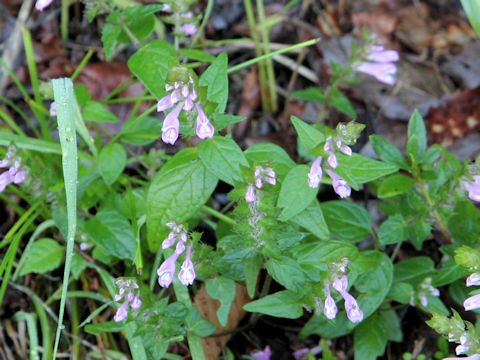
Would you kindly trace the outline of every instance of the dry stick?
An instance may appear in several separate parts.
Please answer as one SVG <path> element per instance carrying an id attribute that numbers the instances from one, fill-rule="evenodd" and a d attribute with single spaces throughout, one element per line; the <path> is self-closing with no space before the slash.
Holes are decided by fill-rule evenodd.
<path id="1" fill-rule="evenodd" d="M 22 29 L 25 25 L 30 12 L 32 6 L 33 0 L 24 0 L 20 9 L 17 20 L 10 36 L 5 46 L 2 56 L 4 62 L 6 66 L 0 68 L 0 95 L 3 94 L 4 89 L 7 83 L 8 75 L 7 68 L 12 69 L 15 61 L 19 54 L 21 47 L 22 41 Z"/>

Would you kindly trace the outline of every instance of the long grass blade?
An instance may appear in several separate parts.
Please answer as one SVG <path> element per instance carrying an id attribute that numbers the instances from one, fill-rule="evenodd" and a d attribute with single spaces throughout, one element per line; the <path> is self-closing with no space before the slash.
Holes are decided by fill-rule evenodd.
<path id="1" fill-rule="evenodd" d="M 67 205 L 67 217 L 68 221 L 67 244 L 62 290 L 62 295 L 60 301 L 59 317 L 53 350 L 53 358 L 55 358 L 58 349 L 61 333 L 63 326 L 63 320 L 67 295 L 70 271 L 73 254 L 74 239 L 76 231 L 77 201 L 77 177 L 78 173 L 77 154 L 77 144 L 75 126 L 77 113 L 76 112 L 76 101 L 73 89 L 73 84 L 71 80 L 67 78 L 52 80 L 55 101 L 57 105 L 57 117 L 59 134 L 62 151 L 62 163 Z"/>

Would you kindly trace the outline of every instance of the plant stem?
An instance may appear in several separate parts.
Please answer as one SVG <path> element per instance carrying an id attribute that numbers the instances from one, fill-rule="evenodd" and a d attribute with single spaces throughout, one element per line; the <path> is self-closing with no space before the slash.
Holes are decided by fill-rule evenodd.
<path id="1" fill-rule="evenodd" d="M 208 206 L 204 205 L 201 209 L 205 212 L 228 224 L 232 225 L 236 225 L 236 221 L 231 218 L 212 208 Z"/>

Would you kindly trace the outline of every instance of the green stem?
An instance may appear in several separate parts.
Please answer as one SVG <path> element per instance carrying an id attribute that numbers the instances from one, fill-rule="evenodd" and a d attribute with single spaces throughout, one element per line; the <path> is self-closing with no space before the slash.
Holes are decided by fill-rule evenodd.
<path id="1" fill-rule="evenodd" d="M 212 208 L 208 206 L 204 205 L 201 209 L 205 212 L 228 224 L 232 225 L 236 225 L 236 221 L 231 218 Z"/>
<path id="2" fill-rule="evenodd" d="M 79 76 L 81 72 L 87 64 L 94 52 L 94 50 L 93 49 L 89 49 L 89 50 L 75 70 L 71 77 L 72 81 L 73 81 Z"/>
<path id="3" fill-rule="evenodd" d="M 61 5 L 61 33 L 62 41 L 66 42 L 68 39 L 68 19 L 69 21 L 68 13 L 70 2 L 70 0 L 62 0 Z"/>

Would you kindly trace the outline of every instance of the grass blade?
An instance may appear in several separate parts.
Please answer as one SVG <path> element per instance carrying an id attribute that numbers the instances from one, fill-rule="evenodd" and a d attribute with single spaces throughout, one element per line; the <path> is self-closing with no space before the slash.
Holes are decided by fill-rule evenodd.
<path id="1" fill-rule="evenodd" d="M 67 244 L 63 282 L 62 289 L 62 294 L 60 302 L 59 316 L 53 351 L 53 358 L 55 358 L 58 349 L 61 333 L 69 280 L 70 268 L 73 255 L 74 238 L 76 230 L 77 184 L 78 167 L 77 160 L 77 144 L 75 126 L 75 119 L 77 115 L 75 106 L 76 101 L 73 89 L 73 84 L 71 80 L 66 78 L 52 80 L 55 101 L 57 105 L 57 117 L 59 134 L 62 151 L 62 163 L 66 196 L 67 208 L 68 229 L 67 236 Z"/>

